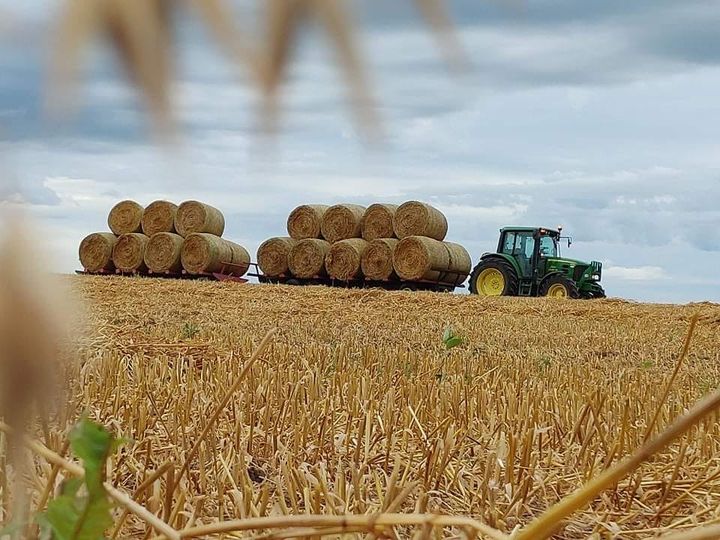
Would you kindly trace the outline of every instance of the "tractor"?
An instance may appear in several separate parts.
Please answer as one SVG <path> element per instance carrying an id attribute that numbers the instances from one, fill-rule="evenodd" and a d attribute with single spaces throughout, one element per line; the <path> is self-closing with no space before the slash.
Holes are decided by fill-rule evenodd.
<path id="1" fill-rule="evenodd" d="M 605 297 L 605 291 L 600 284 L 602 264 L 596 261 L 588 263 L 559 256 L 559 247 L 561 240 L 567 240 L 568 248 L 573 240 L 569 237 L 561 237 L 562 227 L 555 230 L 544 228 L 522 227 L 507 227 L 501 229 L 497 252 L 483 254 L 470 276 L 469 288 L 471 293 L 486 296 L 540 296 L 593 299 Z"/>

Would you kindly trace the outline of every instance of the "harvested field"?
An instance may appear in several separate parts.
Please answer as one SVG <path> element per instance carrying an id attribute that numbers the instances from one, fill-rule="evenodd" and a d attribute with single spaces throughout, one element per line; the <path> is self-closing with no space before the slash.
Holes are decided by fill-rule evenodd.
<path id="1" fill-rule="evenodd" d="M 654 306 L 609 300 L 592 302 L 470 297 L 458 295 L 157 280 L 148 278 L 73 277 L 73 287 L 88 301 L 91 327 L 83 337 L 67 413 L 72 419 L 88 408 L 92 416 L 135 442 L 111 460 L 109 481 L 131 495 L 145 482 L 135 499 L 177 528 L 245 517 L 313 513 L 327 514 L 424 511 L 471 517 L 508 533 L 640 445 L 658 406 L 657 432 L 720 382 L 720 305 Z M 555 538 L 644 538 L 664 530 L 720 520 L 720 418 L 715 414 L 594 501 L 561 527 Z M 279 328 L 267 352 L 256 362 L 203 440 L 200 433 L 267 330 Z M 664 404 L 659 401 L 676 363 L 691 316 L 701 313 L 689 353 Z M 131 515 L 118 536 L 143 538 L 146 526 Z M 448 325 L 465 338 L 462 345 L 446 351 L 441 336 Z M 168 483 L 172 471 L 179 474 L 190 447 L 202 440 L 183 480 Z M 436 529 L 443 537 L 464 537 L 461 527 Z M 395 529 L 400 538 L 410 537 L 414 528 L 406 525 Z M 50 436 L 51 447 L 60 452 L 62 436 Z M 35 474 L 46 479 L 51 467 L 44 464 Z"/>

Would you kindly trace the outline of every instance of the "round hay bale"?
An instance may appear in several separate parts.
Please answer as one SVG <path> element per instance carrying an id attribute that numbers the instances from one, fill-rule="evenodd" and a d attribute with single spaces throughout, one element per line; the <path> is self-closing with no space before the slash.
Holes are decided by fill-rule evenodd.
<path id="1" fill-rule="evenodd" d="M 266 275 L 271 277 L 275 277 L 289 273 L 288 260 L 290 251 L 297 241 L 288 237 L 275 237 L 267 240 L 260 245 L 257 252 L 257 259 L 260 270 Z"/>
<path id="2" fill-rule="evenodd" d="M 361 223 L 361 234 L 364 239 L 368 241 L 372 241 L 379 238 L 390 238 L 394 237 L 393 219 L 398 206 L 390 204 L 381 204 L 377 203 L 369 206 L 363 216 Z"/>
<path id="3" fill-rule="evenodd" d="M 184 237 L 194 233 L 208 233 L 219 237 L 223 235 L 225 224 L 224 216 L 221 211 L 207 204 L 196 201 L 185 201 L 178 207 L 175 218 L 175 229 L 177 233 Z"/>
<path id="4" fill-rule="evenodd" d="M 180 235 L 170 232 L 159 232 L 151 236 L 147 244 L 145 251 L 144 260 L 146 265 L 151 272 L 158 273 L 178 273 L 182 270 L 181 255 L 183 239 Z"/>
<path id="5" fill-rule="evenodd" d="M 250 256 L 246 249 L 242 246 L 209 233 L 192 233 L 185 238 L 181 253 L 181 260 L 183 268 L 189 273 L 194 274 L 219 272 L 230 273 L 236 276 L 244 275 L 249 268 Z"/>
<path id="6" fill-rule="evenodd" d="M 366 278 L 373 280 L 389 280 L 397 277 L 394 271 L 393 264 L 393 253 L 400 240 L 393 238 L 376 239 L 369 243 L 362 256 L 361 265 L 362 272 Z"/>
<path id="7" fill-rule="evenodd" d="M 331 247 L 325 259 L 325 265 L 328 275 L 335 279 L 343 281 L 348 281 L 362 276 L 361 265 L 362 256 L 368 245 L 366 240 L 359 238 L 352 238 L 339 241 L 331 245 Z"/>
<path id="8" fill-rule="evenodd" d="M 171 202 L 163 200 L 157 200 L 148 205 L 144 210 L 141 223 L 142 227 L 142 232 L 150 238 L 155 234 L 161 232 L 166 232 L 175 233 L 175 218 L 178 208 L 178 206 Z"/>
<path id="9" fill-rule="evenodd" d="M 300 278 L 309 278 L 326 275 L 325 264 L 325 259 L 330 249 L 330 243 L 325 240 L 319 239 L 304 239 L 296 243 L 291 250 L 289 256 L 288 261 L 289 269 L 293 276 Z"/>
<path id="10" fill-rule="evenodd" d="M 445 283 L 451 283 L 455 285 L 459 285 L 463 283 L 472 270 L 472 260 L 467 250 L 462 245 L 450 242 L 442 242 L 449 253 L 449 267 L 446 275 L 441 277 L 441 281 Z"/>
<path id="11" fill-rule="evenodd" d="M 128 233 L 120 236 L 117 241 L 113 249 L 113 261 L 116 268 L 122 272 L 132 273 L 139 272 L 144 272 L 147 268 L 144 261 L 145 250 L 149 239 L 147 236 L 141 233 Z"/>
<path id="12" fill-rule="evenodd" d="M 361 235 L 361 221 L 366 209 L 362 206 L 353 204 L 339 204 L 330 207 L 324 214 L 321 225 L 321 230 L 323 238 L 331 243 L 350 238 L 359 238 Z"/>
<path id="13" fill-rule="evenodd" d="M 79 257 L 81 264 L 85 271 L 93 273 L 105 271 L 112 271 L 116 268 L 113 263 L 112 256 L 113 248 L 117 241 L 117 237 L 111 233 L 100 232 L 87 235 L 81 242 L 79 248 Z"/>
<path id="14" fill-rule="evenodd" d="M 302 205 L 295 208 L 290 214 L 287 221 L 287 230 L 290 237 L 296 240 L 301 240 L 309 238 L 322 238 L 321 225 L 323 217 L 329 207 L 326 205 Z"/>
<path id="15" fill-rule="evenodd" d="M 441 242 L 430 238 L 417 236 L 403 238 L 398 244 L 393 255 L 393 266 L 395 271 L 400 278 L 411 281 L 424 280 L 455 284 L 464 281 L 471 269 L 471 261 L 468 253 L 463 247 L 457 244 Z"/>
<path id="16" fill-rule="evenodd" d="M 129 233 L 138 233 L 142 231 L 142 219 L 144 211 L 142 206 L 136 202 L 131 200 L 125 200 L 116 204 L 111 210 L 108 216 L 108 226 L 113 233 L 118 236 Z"/>
<path id="17" fill-rule="evenodd" d="M 448 228 L 447 220 L 443 213 L 428 204 L 416 201 L 409 201 L 402 204 L 395 213 L 393 221 L 393 226 L 396 238 L 402 239 L 411 236 L 423 236 L 435 239 L 441 241 L 445 238 Z"/>

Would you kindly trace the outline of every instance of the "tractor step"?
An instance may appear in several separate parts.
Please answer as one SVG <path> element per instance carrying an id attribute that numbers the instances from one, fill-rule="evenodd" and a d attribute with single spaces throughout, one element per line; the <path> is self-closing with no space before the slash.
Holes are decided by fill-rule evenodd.
<path id="1" fill-rule="evenodd" d="M 531 296 L 533 287 L 533 281 L 529 279 L 521 279 L 519 284 L 518 295 L 521 296 Z"/>

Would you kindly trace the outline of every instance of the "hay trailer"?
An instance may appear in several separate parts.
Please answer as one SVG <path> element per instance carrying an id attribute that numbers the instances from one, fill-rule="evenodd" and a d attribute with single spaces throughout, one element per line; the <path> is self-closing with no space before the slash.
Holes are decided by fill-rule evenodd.
<path id="1" fill-rule="evenodd" d="M 255 263 L 244 264 L 239 264 L 223 262 L 217 272 L 203 273 L 190 273 L 183 269 L 181 272 L 153 272 L 149 270 L 130 272 L 123 272 L 119 270 L 111 271 L 107 271 L 103 270 L 95 272 L 91 272 L 86 270 L 77 270 L 75 274 L 84 275 L 95 275 L 137 277 L 146 277 L 170 279 L 225 281 L 240 283 L 247 283 L 249 280 L 244 276 L 247 274 L 249 267 L 253 265 L 257 268 Z"/>
<path id="2" fill-rule="evenodd" d="M 378 288 L 389 290 L 427 291 L 444 292 L 452 292 L 457 288 L 464 288 L 464 284 L 469 274 L 453 272 L 446 272 L 442 274 L 442 280 L 420 280 L 412 281 L 399 279 L 373 280 L 366 278 L 358 278 L 345 281 L 332 278 L 328 276 L 317 275 L 310 278 L 300 278 L 287 274 L 269 277 L 261 272 L 256 262 L 251 264 L 255 271 L 246 275 L 250 277 L 254 277 L 261 283 L 292 285 L 296 286 L 317 285 L 344 288 Z"/>

